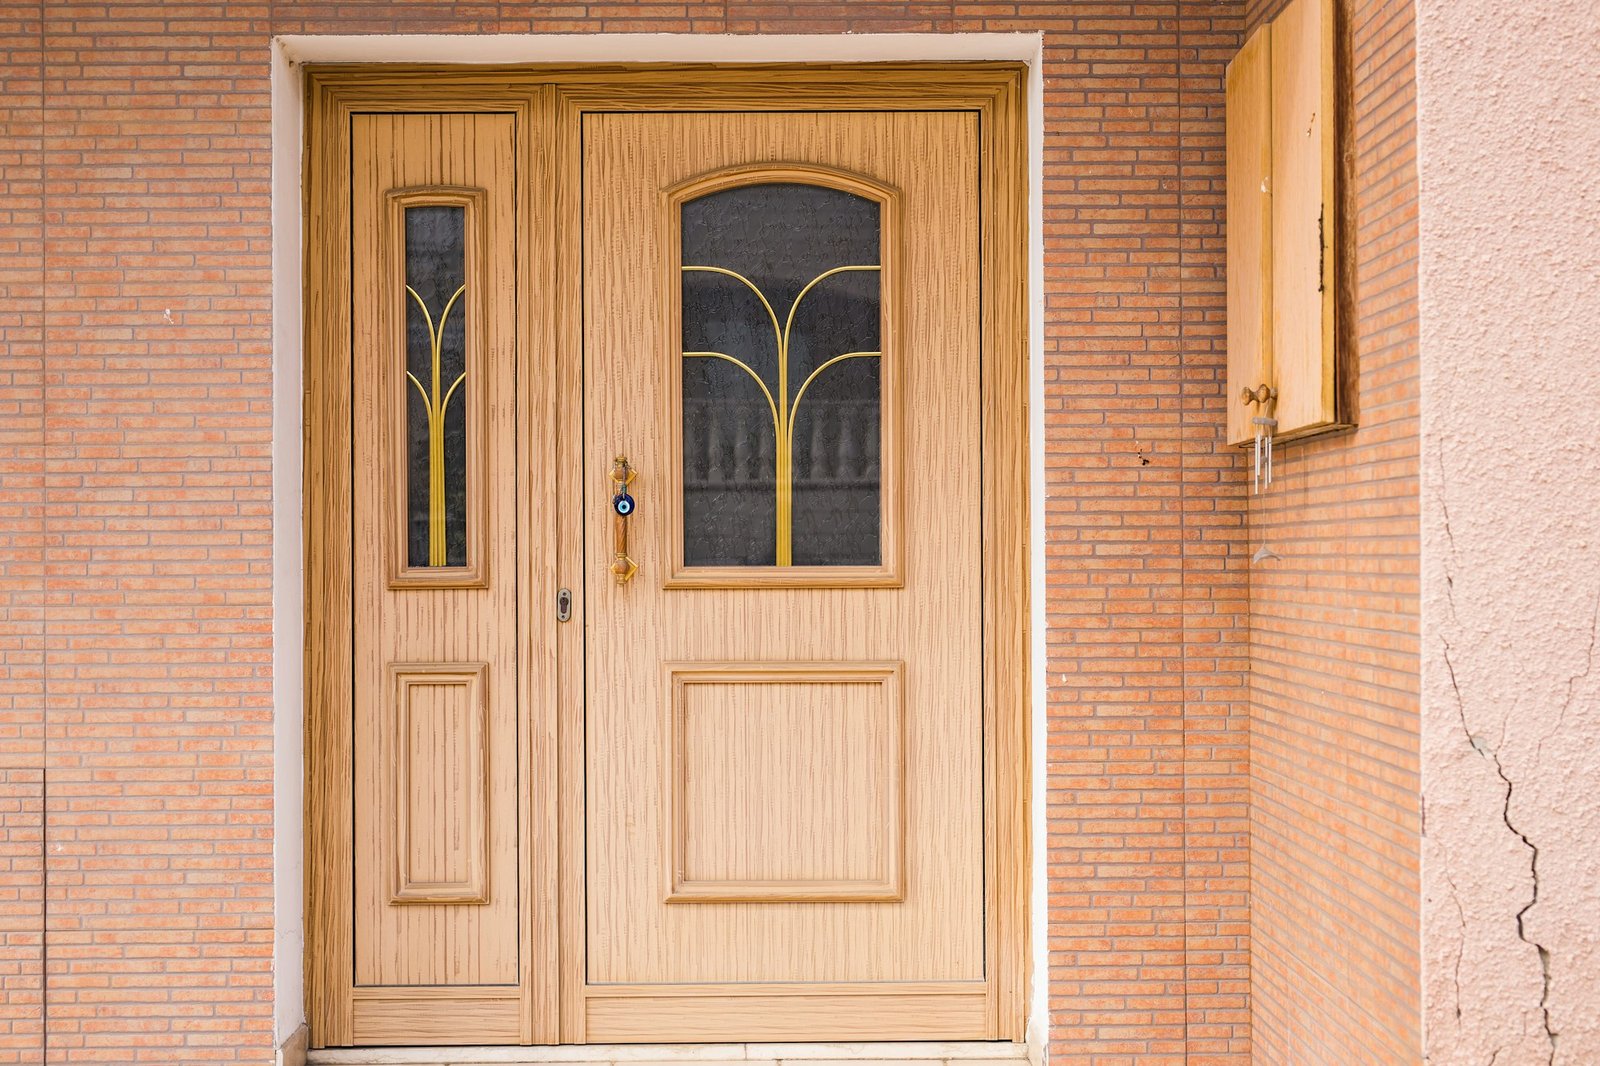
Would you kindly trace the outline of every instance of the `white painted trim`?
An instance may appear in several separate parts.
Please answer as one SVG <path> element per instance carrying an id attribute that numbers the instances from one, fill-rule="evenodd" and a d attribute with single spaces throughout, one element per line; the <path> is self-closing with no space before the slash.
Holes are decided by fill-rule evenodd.
<path id="1" fill-rule="evenodd" d="M 304 1022 L 304 632 L 303 465 L 301 196 L 302 80 L 280 43 L 274 41 L 271 51 L 272 168 L 271 172 L 273 400 L 272 439 L 273 651 L 274 933 L 273 976 L 275 1045 L 289 1041 Z"/>
<path id="2" fill-rule="evenodd" d="M 910 33 L 819 35 L 669 34 L 592 34 L 422 35 L 283 35 L 274 40 L 287 60 L 297 63 L 396 63 L 469 64 L 669 62 L 690 63 L 956 61 L 999 60 L 1022 61 L 1036 65 L 1042 54 L 1042 35 L 1035 33 Z"/>
<path id="3" fill-rule="evenodd" d="M 274 406 L 273 424 L 274 740 L 274 982 L 276 1038 L 286 1041 L 303 1022 L 304 879 L 303 728 L 302 356 L 301 165 L 304 63 L 770 62 L 1021 61 L 1028 65 L 1029 257 L 1029 382 L 1031 583 L 1032 895 L 1030 914 L 1032 974 L 1027 1041 L 1036 1062 L 1048 1044 L 1048 904 L 1046 802 L 1046 677 L 1044 411 L 1043 80 L 1042 33 L 872 34 L 816 35 L 602 34 L 471 35 L 279 36 L 271 50 Z"/>

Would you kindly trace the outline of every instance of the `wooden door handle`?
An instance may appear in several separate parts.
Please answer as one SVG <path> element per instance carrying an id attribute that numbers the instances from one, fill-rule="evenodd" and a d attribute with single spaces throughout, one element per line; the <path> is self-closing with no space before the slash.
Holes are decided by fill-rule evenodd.
<path id="1" fill-rule="evenodd" d="M 1263 382 L 1255 390 L 1248 387 L 1243 388 L 1241 395 L 1242 402 L 1246 404 L 1259 404 L 1263 405 L 1276 401 L 1278 393 L 1276 389 Z"/>

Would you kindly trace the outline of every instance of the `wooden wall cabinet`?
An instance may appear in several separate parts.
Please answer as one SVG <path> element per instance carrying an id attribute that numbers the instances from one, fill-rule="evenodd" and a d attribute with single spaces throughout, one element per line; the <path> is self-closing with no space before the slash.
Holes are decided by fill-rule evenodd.
<path id="1" fill-rule="evenodd" d="M 1352 332 L 1343 317 L 1352 304 L 1353 274 L 1347 262 L 1344 146 L 1349 142 L 1343 123 L 1341 56 L 1335 0 L 1292 0 L 1274 20 L 1257 28 L 1228 67 L 1226 77 L 1228 391 L 1227 430 L 1229 443 L 1246 444 L 1255 437 L 1254 416 L 1276 417 L 1275 437 L 1286 441 L 1355 424 Z"/>

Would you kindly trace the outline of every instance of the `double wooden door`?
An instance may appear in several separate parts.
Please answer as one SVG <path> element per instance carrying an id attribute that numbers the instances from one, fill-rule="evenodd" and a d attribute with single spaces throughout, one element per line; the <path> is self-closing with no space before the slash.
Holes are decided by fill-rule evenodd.
<path id="1" fill-rule="evenodd" d="M 348 805 L 312 803 L 312 817 L 349 814 L 349 869 L 312 867 L 311 892 L 345 937 L 313 935 L 312 951 L 349 945 L 348 967 L 311 957 L 314 1034 L 316 1044 L 980 1038 L 1018 1034 L 1000 999 L 993 874 L 1000 859 L 985 635 L 984 348 L 980 113 L 968 110 L 574 112 L 545 150 L 578 152 L 569 170 L 530 163 L 536 111 L 349 113 L 348 475 L 324 491 L 348 490 Z"/>

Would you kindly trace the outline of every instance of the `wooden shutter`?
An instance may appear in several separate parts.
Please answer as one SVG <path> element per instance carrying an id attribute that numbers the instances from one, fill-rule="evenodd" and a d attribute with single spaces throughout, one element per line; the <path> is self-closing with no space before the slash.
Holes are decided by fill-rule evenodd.
<path id="1" fill-rule="evenodd" d="M 1276 435 L 1287 437 L 1337 424 L 1335 385 L 1335 322 L 1336 270 L 1334 244 L 1338 206 L 1335 183 L 1336 141 L 1332 0 L 1293 0 L 1273 22 L 1271 66 L 1272 96 L 1272 358 L 1278 391 Z"/>
<path id="2" fill-rule="evenodd" d="M 1272 203 L 1271 186 L 1272 136 L 1272 26 L 1264 25 L 1253 34 L 1227 68 L 1225 86 L 1226 124 L 1227 210 L 1228 441 L 1236 445 L 1252 439 L 1255 431 L 1251 419 L 1260 409 L 1244 400 L 1241 390 L 1272 382 Z"/>
<path id="3" fill-rule="evenodd" d="M 1351 306 L 1353 281 L 1341 232 L 1350 212 L 1340 199 L 1345 191 L 1340 151 L 1349 136 L 1342 130 L 1336 0 L 1292 0 L 1272 22 L 1257 29 L 1229 66 L 1226 78 L 1228 213 L 1228 440 L 1246 444 L 1255 434 L 1252 417 L 1269 412 L 1278 422 L 1273 434 L 1284 440 L 1351 425 L 1354 421 L 1353 365 L 1349 358 L 1350 331 L 1339 315 Z M 1244 393 L 1266 384 L 1276 390 L 1274 402 L 1251 402 Z"/>

